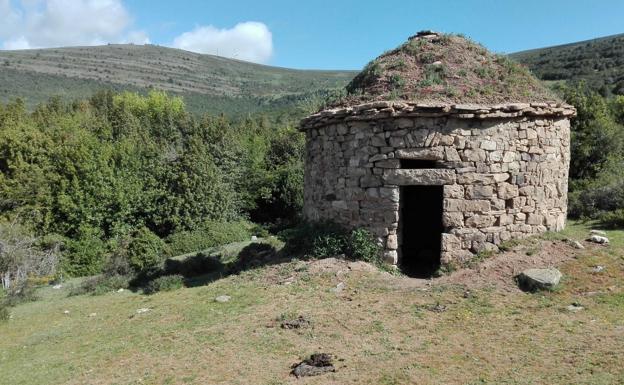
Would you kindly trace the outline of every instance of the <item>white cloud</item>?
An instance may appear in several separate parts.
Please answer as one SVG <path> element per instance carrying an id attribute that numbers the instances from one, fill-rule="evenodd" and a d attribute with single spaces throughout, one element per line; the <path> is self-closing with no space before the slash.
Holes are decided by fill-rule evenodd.
<path id="1" fill-rule="evenodd" d="M 122 42 L 124 43 L 141 44 L 147 44 L 151 43 L 149 37 L 145 31 L 130 31 L 127 35 L 123 40 Z"/>
<path id="2" fill-rule="evenodd" d="M 0 27 L 0 37 L 3 41 L 3 48 L 8 49 L 36 48 L 75 45 L 94 45 L 125 41 L 139 43 L 149 42 L 148 36 L 142 31 L 127 31 L 132 23 L 132 18 L 121 0 L 22 0 L 13 6 L 10 0 L 0 0 L 0 20 L 9 20 L 11 23 L 3 23 L 5 27 Z"/>
<path id="3" fill-rule="evenodd" d="M 200 53 L 206 53 L 253 62 L 262 63 L 266 63 L 271 57 L 273 53 L 272 33 L 264 23 L 248 21 L 240 23 L 229 29 L 220 29 L 213 26 L 200 26 L 191 31 L 183 33 L 174 39 L 173 46 L 177 48 Z"/>

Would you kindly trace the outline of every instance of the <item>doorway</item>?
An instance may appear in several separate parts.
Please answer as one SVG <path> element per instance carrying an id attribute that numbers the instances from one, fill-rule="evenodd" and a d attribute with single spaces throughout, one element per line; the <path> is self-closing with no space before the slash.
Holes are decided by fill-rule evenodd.
<path id="1" fill-rule="evenodd" d="M 400 193 L 400 215 L 399 219 L 400 249 L 400 267 L 407 276 L 423 278 L 431 277 L 440 266 L 441 242 L 441 236 L 444 229 L 442 220 L 443 208 L 443 186 L 402 186 Z"/>

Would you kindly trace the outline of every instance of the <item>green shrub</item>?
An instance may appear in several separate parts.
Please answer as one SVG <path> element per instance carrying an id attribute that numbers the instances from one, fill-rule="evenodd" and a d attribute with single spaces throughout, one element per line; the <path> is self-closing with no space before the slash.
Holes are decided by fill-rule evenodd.
<path id="1" fill-rule="evenodd" d="M 179 289 L 184 286 L 184 276 L 177 274 L 175 275 L 167 275 L 156 278 L 152 280 L 148 283 L 144 289 L 144 293 L 149 294 L 153 294 L 157 292 L 164 291 L 170 291 Z"/>
<path id="2" fill-rule="evenodd" d="M 277 251 L 273 245 L 266 243 L 251 243 L 251 244 L 243 248 L 239 253 L 236 260 L 231 267 L 231 271 L 238 272 L 249 269 L 256 268 L 269 263 L 275 260 L 277 256 Z"/>
<path id="3" fill-rule="evenodd" d="M 624 228 L 624 209 L 619 209 L 609 212 L 605 212 L 599 215 L 598 219 L 601 223 L 603 225 L 609 228 L 615 229 L 616 228 Z"/>
<path id="4" fill-rule="evenodd" d="M 9 320 L 10 318 L 10 312 L 8 306 L 2 303 L 0 303 L 0 322 L 5 322 Z"/>
<path id="5" fill-rule="evenodd" d="M 39 299 L 36 293 L 35 287 L 31 285 L 26 281 L 18 286 L 12 288 L 6 292 L 5 297 L 3 302 L 7 307 L 16 306 L 22 303 L 31 302 L 35 301 Z"/>
<path id="6" fill-rule="evenodd" d="M 359 260 L 361 260 L 378 265 L 382 265 L 383 262 L 382 257 L 382 247 L 371 233 L 364 229 L 356 229 L 351 231 L 349 241 L 347 254 L 353 258 Z"/>
<path id="7" fill-rule="evenodd" d="M 356 229 L 349 231 L 334 223 L 330 222 L 317 222 L 315 223 L 304 223 L 296 228 L 280 233 L 280 237 L 286 242 L 285 248 L 285 252 L 290 253 L 300 254 L 307 257 L 318 258 L 337 256 L 343 254 L 350 258 L 354 259 L 361 260 L 381 266 L 383 265 L 382 252 L 381 246 L 372 234 L 364 229 Z"/>
<path id="8" fill-rule="evenodd" d="M 100 295 L 119 290 L 120 289 L 128 289 L 131 278 L 127 276 L 117 275 L 108 276 L 106 275 L 99 275 L 85 279 L 80 285 L 70 290 L 70 295 L 81 295 L 85 294 Z"/>
<path id="9" fill-rule="evenodd" d="M 165 245 L 164 241 L 148 229 L 144 227 L 135 232 L 135 233 L 128 243 L 128 262 L 131 268 L 137 273 L 149 271 L 157 269 L 161 266 L 164 261 L 163 253 Z"/>
<path id="10" fill-rule="evenodd" d="M 220 260 L 212 256 L 200 253 L 180 260 L 174 259 L 169 259 L 165 261 L 165 265 L 163 270 L 165 275 L 181 275 L 187 278 L 193 277 L 210 273 L 221 270 L 223 266 Z"/>
<path id="11" fill-rule="evenodd" d="M 65 244 L 66 248 L 62 256 L 62 263 L 63 271 L 71 276 L 87 276 L 100 273 L 104 264 L 108 251 L 106 243 L 102 241 L 96 230 L 88 229 L 76 239 L 68 240 Z"/>
<path id="12" fill-rule="evenodd" d="M 175 233 L 167 238 L 167 252 L 169 256 L 175 256 L 193 252 L 205 250 L 209 248 L 235 242 L 250 239 L 252 226 L 249 222 L 241 220 L 228 222 L 208 221 L 204 223 L 199 229 L 192 231 L 184 231 Z"/>

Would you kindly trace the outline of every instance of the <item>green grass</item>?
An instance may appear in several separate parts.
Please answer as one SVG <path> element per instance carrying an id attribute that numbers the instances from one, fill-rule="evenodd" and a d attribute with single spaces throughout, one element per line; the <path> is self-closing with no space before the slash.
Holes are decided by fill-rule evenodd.
<path id="1" fill-rule="evenodd" d="M 40 300 L 10 309 L 14 318 L 0 325 L 0 383 L 13 384 L 204 384 L 291 384 L 290 365 L 319 350 L 336 355 L 338 372 L 303 380 L 307 384 L 595 384 L 616 384 L 624 382 L 621 358 L 624 353 L 624 242 L 624 230 L 608 231 L 612 244 L 607 247 L 589 247 L 559 267 L 566 277 L 560 290 L 536 293 L 508 292 L 486 287 L 474 289 L 468 297 L 461 286 L 453 285 L 413 286 L 410 279 L 376 271 L 354 270 L 338 265 L 331 270 L 296 261 L 248 271 L 200 286 L 147 296 L 129 291 L 93 297 L 88 295 L 68 297 L 69 284 L 58 290 L 46 287 L 39 289 Z M 302 331 L 280 329 L 277 319 L 301 314 L 313 320 L 313 327 Z M 571 223 L 561 235 L 580 240 L 586 237 L 591 224 Z M 565 310 L 570 303 L 580 303 L 586 309 L 576 313 Z M 226 294 L 233 298 L 227 303 L 216 303 L 213 298 Z M 596 263 L 607 267 L 599 275 L 589 270 Z M 345 289 L 338 294 L 329 290 L 344 281 Z M 232 255 L 243 247 L 243 243 L 229 246 Z M 150 308 L 148 312 L 137 314 L 140 308 Z M 293 278 L 291 284 L 282 284 L 287 278 Z"/>

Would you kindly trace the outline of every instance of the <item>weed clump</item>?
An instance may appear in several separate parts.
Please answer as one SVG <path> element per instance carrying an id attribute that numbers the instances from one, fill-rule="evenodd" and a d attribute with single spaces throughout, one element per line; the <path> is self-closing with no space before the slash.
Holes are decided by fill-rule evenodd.
<path id="1" fill-rule="evenodd" d="M 371 233 L 364 229 L 358 229 L 348 230 L 333 222 L 306 222 L 295 228 L 279 234 L 286 243 L 284 252 L 298 254 L 310 258 L 323 258 L 343 255 L 354 260 L 360 260 L 383 267 L 382 248 L 379 242 Z"/>

